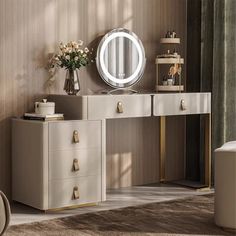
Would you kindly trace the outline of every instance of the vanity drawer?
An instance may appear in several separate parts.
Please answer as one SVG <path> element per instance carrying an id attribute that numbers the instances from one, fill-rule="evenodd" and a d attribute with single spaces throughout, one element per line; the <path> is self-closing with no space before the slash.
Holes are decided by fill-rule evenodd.
<path id="1" fill-rule="evenodd" d="M 68 149 L 93 148 L 101 148 L 102 132 L 102 127 L 101 129 L 102 121 L 63 121 L 61 122 L 49 122 L 49 151 L 61 150 Z"/>
<path id="2" fill-rule="evenodd" d="M 138 117 L 151 116 L 151 95 L 142 95 L 134 94 L 132 95 L 98 95 L 88 96 L 88 119 L 100 119 L 119 118 Z"/>
<path id="3" fill-rule="evenodd" d="M 101 149 L 94 148 L 90 149 L 69 150 L 50 152 L 49 155 L 49 180 L 57 179 L 61 179 L 77 177 L 95 175 L 101 175 L 101 160 L 102 162 L 101 153 Z"/>
<path id="4" fill-rule="evenodd" d="M 199 114 L 210 113 L 211 111 L 211 94 L 209 93 L 180 93 L 176 94 L 158 94 L 154 95 L 153 110 L 154 116 L 180 115 L 195 114 Z"/>
<path id="5" fill-rule="evenodd" d="M 66 207 L 69 206 L 85 204 L 92 203 L 96 203 L 101 201 L 101 176 L 87 176 L 89 177 L 71 178 L 73 179 L 58 180 L 50 181 L 49 184 L 49 209 Z"/>

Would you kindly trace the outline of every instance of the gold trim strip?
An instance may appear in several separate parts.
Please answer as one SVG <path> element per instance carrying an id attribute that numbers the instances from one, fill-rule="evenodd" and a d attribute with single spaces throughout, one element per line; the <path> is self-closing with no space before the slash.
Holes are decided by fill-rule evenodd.
<path id="1" fill-rule="evenodd" d="M 86 203 L 88 204 L 84 204 L 69 206 L 67 207 L 57 208 L 45 210 L 45 213 L 60 211 L 66 210 L 70 210 L 79 208 L 86 207 L 95 206 L 99 204 L 97 203 Z"/>

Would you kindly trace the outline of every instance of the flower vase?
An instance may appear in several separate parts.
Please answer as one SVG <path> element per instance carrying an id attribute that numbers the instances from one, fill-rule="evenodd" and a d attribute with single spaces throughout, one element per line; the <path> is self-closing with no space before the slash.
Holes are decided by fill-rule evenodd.
<path id="1" fill-rule="evenodd" d="M 72 70 L 74 69 L 67 69 L 66 74 L 66 76 L 64 86 L 64 91 L 69 95 L 76 95 L 80 90 L 80 86 L 78 73 L 78 69 Z"/>

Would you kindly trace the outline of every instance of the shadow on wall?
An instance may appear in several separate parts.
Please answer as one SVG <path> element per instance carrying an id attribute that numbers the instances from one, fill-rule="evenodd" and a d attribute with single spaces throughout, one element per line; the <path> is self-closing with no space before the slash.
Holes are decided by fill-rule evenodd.
<path id="1" fill-rule="evenodd" d="M 139 185 L 151 183 L 155 183 L 159 181 L 159 117 L 146 117 L 144 118 L 140 118 L 107 120 L 106 128 L 107 127 L 106 141 L 107 139 L 106 149 L 107 157 L 106 161 L 107 167 L 107 188 L 111 189 L 114 188 L 126 187 L 134 185 Z"/>

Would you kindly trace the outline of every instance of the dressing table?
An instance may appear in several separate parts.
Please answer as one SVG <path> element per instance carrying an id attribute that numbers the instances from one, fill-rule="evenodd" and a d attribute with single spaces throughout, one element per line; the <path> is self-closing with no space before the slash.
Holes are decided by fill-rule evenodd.
<path id="1" fill-rule="evenodd" d="M 97 66 L 98 70 L 104 81 L 112 86 L 115 90 L 104 94 L 96 94 L 76 96 L 58 95 L 49 95 L 47 99 L 56 103 L 56 113 L 64 113 L 65 121 L 54 121 L 44 122 L 13 119 L 12 136 L 13 156 L 12 162 L 13 200 L 18 201 L 36 208 L 43 210 L 98 203 L 106 200 L 106 121 L 112 119 L 147 117 L 159 117 L 156 122 L 160 122 L 159 135 L 159 166 L 157 170 L 160 176 L 160 181 L 165 182 L 165 164 L 167 147 L 166 140 L 166 116 L 181 116 L 199 114 L 205 116 L 205 177 L 204 186 L 210 187 L 211 179 L 211 93 L 140 93 L 130 90 L 129 94 L 115 94 L 119 89 L 128 87 L 134 84 L 142 77 L 146 61 L 142 44 L 135 34 L 123 29 L 116 29 L 105 36 L 98 47 Z M 108 59 L 115 54 L 118 58 L 115 63 Z M 128 56 L 124 53 L 128 51 Z M 155 139 L 153 145 L 156 145 Z"/>

